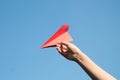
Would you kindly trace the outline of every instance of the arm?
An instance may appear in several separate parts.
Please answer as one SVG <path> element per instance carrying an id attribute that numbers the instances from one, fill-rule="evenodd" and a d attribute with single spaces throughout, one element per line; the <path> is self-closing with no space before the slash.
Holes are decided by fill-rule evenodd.
<path id="1" fill-rule="evenodd" d="M 98 66 L 87 56 L 78 48 L 74 45 L 71 43 L 64 42 L 57 44 L 57 47 L 56 47 L 59 53 L 60 53 L 65 57 L 70 60 L 77 62 L 84 70 L 93 80 L 117 80 L 115 78 L 108 73 L 106 72 Z"/>

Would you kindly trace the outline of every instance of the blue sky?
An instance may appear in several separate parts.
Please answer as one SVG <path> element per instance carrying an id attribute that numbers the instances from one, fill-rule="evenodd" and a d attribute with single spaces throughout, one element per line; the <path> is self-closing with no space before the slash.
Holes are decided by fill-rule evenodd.
<path id="1" fill-rule="evenodd" d="M 73 43 L 76 45 L 98 65 L 118 79 L 120 79 L 120 63 L 119 65 L 120 55 L 120 0 L 1 0 L 0 3 L 0 80 L 90 80 L 89 76 L 85 73 L 79 65 L 74 62 L 68 60 L 63 57 L 57 52 L 55 48 L 40 49 L 40 46 L 58 29 L 64 24 L 69 24 L 70 26 L 69 32 L 74 39 Z"/>

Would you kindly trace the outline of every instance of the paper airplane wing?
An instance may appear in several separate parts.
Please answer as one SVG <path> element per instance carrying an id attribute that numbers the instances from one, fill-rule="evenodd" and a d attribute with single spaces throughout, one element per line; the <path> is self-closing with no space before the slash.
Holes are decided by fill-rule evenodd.
<path id="1" fill-rule="evenodd" d="M 67 31 L 68 31 L 69 27 L 69 25 L 64 25 L 51 37 L 49 37 L 51 38 L 47 40 L 41 47 L 42 48 L 52 47 L 56 46 L 56 44 L 61 42 L 64 41 L 68 42 L 74 40 L 72 38 Z"/>

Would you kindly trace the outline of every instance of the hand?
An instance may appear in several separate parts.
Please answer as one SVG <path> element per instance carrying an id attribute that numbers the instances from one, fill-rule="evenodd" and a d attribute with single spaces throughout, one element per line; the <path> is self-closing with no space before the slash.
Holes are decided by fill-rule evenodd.
<path id="1" fill-rule="evenodd" d="M 81 53 L 80 49 L 75 46 L 74 44 L 67 42 L 60 42 L 62 43 L 58 43 L 56 47 L 57 51 L 63 55 L 65 57 L 70 60 L 76 60 L 78 55 L 80 54 L 78 53 Z"/>

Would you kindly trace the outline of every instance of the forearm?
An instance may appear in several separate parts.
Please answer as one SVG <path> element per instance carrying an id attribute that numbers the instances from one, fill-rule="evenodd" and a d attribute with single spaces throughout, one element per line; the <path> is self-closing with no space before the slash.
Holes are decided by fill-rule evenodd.
<path id="1" fill-rule="evenodd" d="M 108 73 L 106 72 L 98 66 L 88 57 L 83 53 L 79 52 L 81 53 L 78 53 L 77 57 L 76 55 L 76 60 L 75 60 L 85 71 L 93 80 L 117 80 L 115 78 Z"/>

